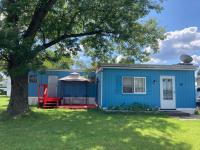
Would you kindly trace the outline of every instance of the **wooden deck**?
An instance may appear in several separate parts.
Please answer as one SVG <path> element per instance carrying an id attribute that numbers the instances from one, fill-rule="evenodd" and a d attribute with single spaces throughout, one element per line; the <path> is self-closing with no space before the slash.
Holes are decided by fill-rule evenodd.
<path id="1" fill-rule="evenodd" d="M 74 104 L 72 105 L 68 105 L 58 106 L 58 108 L 62 108 L 73 109 L 93 109 L 97 108 L 97 105 L 93 104 L 84 104 L 80 105 L 76 104 L 77 105 Z"/>

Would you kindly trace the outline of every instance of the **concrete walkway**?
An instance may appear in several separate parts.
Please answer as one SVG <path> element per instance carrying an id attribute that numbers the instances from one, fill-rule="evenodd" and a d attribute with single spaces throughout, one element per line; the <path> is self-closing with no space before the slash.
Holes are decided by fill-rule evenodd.
<path id="1" fill-rule="evenodd" d="M 178 118 L 182 120 L 200 120 L 200 115 L 196 115 L 183 112 L 179 111 L 161 111 L 163 112 L 169 115 L 169 116 Z"/>

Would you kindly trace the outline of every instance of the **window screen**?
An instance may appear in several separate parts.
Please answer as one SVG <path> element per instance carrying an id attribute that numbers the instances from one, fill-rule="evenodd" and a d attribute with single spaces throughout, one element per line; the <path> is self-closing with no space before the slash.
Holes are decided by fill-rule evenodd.
<path id="1" fill-rule="evenodd" d="M 132 77 L 124 77 L 123 80 L 123 93 L 134 93 L 134 78 Z"/>
<path id="2" fill-rule="evenodd" d="M 135 80 L 134 79 L 135 87 L 135 93 L 144 93 L 145 91 L 145 78 L 143 77 L 136 77 L 134 78 Z"/>
<path id="3" fill-rule="evenodd" d="M 145 93 L 146 91 L 146 78 L 144 77 L 123 77 L 123 93 L 137 93 L 135 94 L 140 93 Z"/>

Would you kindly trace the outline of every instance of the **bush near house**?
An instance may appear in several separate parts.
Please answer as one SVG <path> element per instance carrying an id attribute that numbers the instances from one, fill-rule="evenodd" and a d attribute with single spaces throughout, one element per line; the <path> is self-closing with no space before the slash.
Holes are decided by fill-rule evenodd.
<path id="1" fill-rule="evenodd" d="M 140 103 L 134 103 L 130 105 L 122 104 L 118 106 L 112 106 L 108 107 L 108 110 L 122 110 L 137 111 L 135 112 L 142 111 L 156 111 L 159 109 L 155 107 L 152 107 L 149 105 L 144 104 Z"/>
<path id="2" fill-rule="evenodd" d="M 196 116 L 197 115 L 200 115 L 200 107 L 197 107 L 195 111 Z"/>
<path id="3" fill-rule="evenodd" d="M 6 95 L 6 91 L 5 91 L 1 89 L 0 90 L 0 95 Z"/>

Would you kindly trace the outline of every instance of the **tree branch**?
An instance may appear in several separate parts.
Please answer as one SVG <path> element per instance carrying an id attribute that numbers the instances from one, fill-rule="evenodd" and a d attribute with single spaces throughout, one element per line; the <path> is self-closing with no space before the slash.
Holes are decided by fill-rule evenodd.
<path id="1" fill-rule="evenodd" d="M 103 32 L 99 30 L 99 31 L 86 32 L 86 33 L 73 34 L 67 35 L 69 34 L 65 34 L 57 38 L 52 41 L 50 41 L 50 42 L 43 45 L 39 47 L 38 51 L 40 51 L 52 46 L 57 43 L 59 43 L 59 42 L 68 38 L 73 38 L 86 36 L 90 36 L 100 34 L 104 33 Z"/>
<path id="2" fill-rule="evenodd" d="M 45 17 L 50 9 L 51 9 L 56 2 L 58 0 L 47 0 L 46 2 L 40 1 L 39 1 L 35 10 L 32 18 L 28 28 L 24 34 L 23 36 L 24 38 L 31 37 L 35 37 L 37 31 L 41 25 L 42 22 Z"/>

